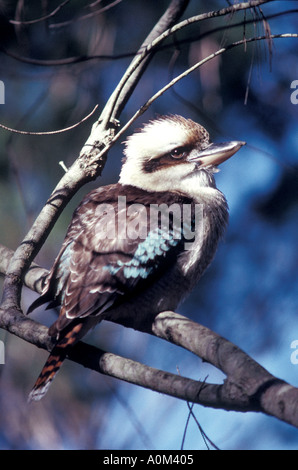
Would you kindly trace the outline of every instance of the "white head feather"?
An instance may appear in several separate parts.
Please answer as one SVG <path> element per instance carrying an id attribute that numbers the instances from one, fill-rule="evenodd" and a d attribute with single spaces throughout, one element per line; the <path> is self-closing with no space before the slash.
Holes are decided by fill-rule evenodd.
<path id="1" fill-rule="evenodd" d="M 212 174 L 215 170 L 198 169 L 198 163 L 184 160 L 183 162 L 174 160 L 171 165 L 160 165 L 154 168 L 154 162 L 176 149 L 186 148 L 189 153 L 197 153 L 209 145 L 209 135 L 205 128 L 189 119 L 175 115 L 162 117 L 150 122 L 141 129 L 129 137 L 125 143 L 125 158 L 120 175 L 119 183 L 136 186 L 149 191 L 177 191 L 195 197 L 202 187 L 207 188 L 216 186 Z M 152 165 L 152 171 L 145 171 L 145 165 Z"/>

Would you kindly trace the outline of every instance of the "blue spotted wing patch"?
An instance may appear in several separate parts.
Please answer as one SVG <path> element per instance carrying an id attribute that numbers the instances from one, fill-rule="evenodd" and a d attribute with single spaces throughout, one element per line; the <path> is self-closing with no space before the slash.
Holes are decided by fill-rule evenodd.
<path id="1" fill-rule="evenodd" d="M 181 238 L 175 237 L 173 232 L 164 232 L 162 229 L 158 228 L 153 231 L 150 231 L 145 239 L 138 244 L 132 258 L 126 261 L 118 260 L 112 264 L 108 264 L 103 268 L 115 277 L 121 273 L 126 280 L 142 278 L 140 279 L 146 279 L 153 274 L 155 270 L 158 270 L 159 266 L 166 257 L 168 253 L 172 248 L 177 246 L 181 242 Z"/>

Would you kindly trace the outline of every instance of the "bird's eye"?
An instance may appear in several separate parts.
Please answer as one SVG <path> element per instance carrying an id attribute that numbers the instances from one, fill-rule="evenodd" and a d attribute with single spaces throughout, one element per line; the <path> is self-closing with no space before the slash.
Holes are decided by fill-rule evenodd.
<path id="1" fill-rule="evenodd" d="M 185 155 L 185 148 L 179 147 L 180 148 L 176 148 L 170 152 L 170 154 L 171 158 L 178 159 L 182 159 Z"/>

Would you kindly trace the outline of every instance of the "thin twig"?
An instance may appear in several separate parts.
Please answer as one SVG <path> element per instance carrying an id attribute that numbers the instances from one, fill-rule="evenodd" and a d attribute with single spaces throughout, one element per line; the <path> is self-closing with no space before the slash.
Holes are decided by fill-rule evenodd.
<path id="1" fill-rule="evenodd" d="M 53 11 L 48 14 L 43 16 L 36 19 L 30 20 L 9 20 L 9 23 L 16 25 L 29 25 L 38 23 L 46 20 L 56 15 L 66 4 L 70 2 L 70 0 L 65 0 L 53 10 Z"/>
<path id="2" fill-rule="evenodd" d="M 40 132 L 28 131 L 19 130 L 12 128 L 11 128 L 0 123 L 0 127 L 8 131 L 19 134 L 26 135 L 33 135 L 37 136 L 52 135 L 58 134 L 69 131 L 77 127 L 84 122 L 90 118 L 94 113 L 98 107 L 98 105 L 96 105 L 90 113 L 78 122 L 66 128 L 61 129 L 54 131 L 44 131 Z"/>
<path id="3" fill-rule="evenodd" d="M 138 56 L 143 58 L 146 54 L 144 48 L 139 51 L 126 52 L 119 54 L 107 54 L 83 55 L 59 59 L 45 60 L 32 58 L 28 57 L 20 56 L 0 45 L 0 50 L 7 55 L 21 62 L 41 66 L 47 66 L 51 67 L 56 66 L 60 67 L 65 65 L 66 66 L 73 65 L 87 61 L 102 60 L 120 60 Z M 200 34 L 192 37 L 175 40 L 175 43 L 180 45 L 196 41 L 211 34 L 244 25 L 244 21 L 217 27 Z M 273 14 L 267 16 L 267 19 L 273 19 L 288 14 L 298 13 L 296 9 L 289 10 L 280 12 Z M 168 49 L 173 47 L 172 43 L 163 45 L 158 42 L 155 43 L 154 49 L 163 50 Z M 245 20 L 247 24 L 257 21 L 259 22 L 264 20 L 261 18 L 255 18 L 251 20 Z M 169 29 L 168 32 L 168 36 L 176 33 L 178 31 Z M 208 18 L 201 18 L 196 16 L 191 24 L 197 19 L 197 22 Z M 189 25 L 184 23 L 181 25 L 181 29 Z M 162 37 L 161 42 L 162 42 L 168 37 Z"/>
<path id="4" fill-rule="evenodd" d="M 83 21 L 92 17 L 94 17 L 107 11 L 123 1 L 124 0 L 115 0 L 101 9 L 94 11 L 85 15 L 79 16 L 79 17 L 72 20 L 66 21 L 63 22 L 50 24 L 49 27 L 51 29 L 56 29 L 61 28 L 78 21 Z"/>
<path id="5" fill-rule="evenodd" d="M 187 405 L 189 409 L 189 414 L 194 420 L 200 432 L 204 442 L 208 450 L 210 450 L 210 449 L 209 445 L 215 449 L 216 450 L 220 450 L 218 446 L 208 437 L 198 420 L 195 415 L 193 411 L 194 405 L 194 403 L 190 404 L 191 403 L 187 402 Z"/>
<path id="6" fill-rule="evenodd" d="M 200 67 L 207 62 L 233 48 L 245 44 L 252 42 L 257 41 L 268 39 L 267 36 L 261 36 L 257 37 L 247 38 L 234 42 L 222 48 L 211 54 L 195 64 L 173 79 L 146 101 L 127 122 L 115 136 L 111 140 L 108 145 L 108 148 L 106 148 L 101 152 L 103 153 L 113 146 L 116 141 L 124 134 L 133 123 L 138 118 L 159 98 L 168 90 L 181 80 L 186 77 L 190 74 L 195 70 Z M 279 34 L 271 35 L 271 39 L 288 38 L 298 38 L 298 34 L 294 33 L 287 33 L 283 34 Z M 101 158 L 101 153 L 99 153 L 97 158 Z M 95 159 L 90 161 L 94 163 Z"/>

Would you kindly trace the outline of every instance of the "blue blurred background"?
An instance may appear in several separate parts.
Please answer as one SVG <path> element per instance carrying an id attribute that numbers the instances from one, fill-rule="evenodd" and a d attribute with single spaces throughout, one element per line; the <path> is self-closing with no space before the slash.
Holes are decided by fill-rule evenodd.
<path id="1" fill-rule="evenodd" d="M 209 62 L 168 91 L 135 123 L 135 127 L 159 114 L 176 113 L 200 122 L 209 130 L 213 140 L 243 139 L 248 145 L 223 165 L 216 177 L 218 186 L 226 195 L 230 209 L 230 224 L 213 263 L 179 312 L 205 325 L 235 343 L 276 376 L 298 387 L 298 365 L 291 362 L 291 342 L 298 339 L 298 305 L 297 284 L 298 262 L 298 105 L 291 102 L 291 83 L 298 78 L 298 39 L 275 39 L 271 45 L 264 41 L 237 47 Z M 90 112 L 97 102 L 101 109 L 130 62 L 131 57 L 115 58 L 110 57 L 135 52 L 170 2 L 123 0 L 112 8 L 97 14 L 109 2 L 96 2 L 92 9 L 87 1 L 71 1 L 48 20 L 25 25 L 11 24 L 10 19 L 37 19 L 45 14 L 39 1 L 23 2 L 0 2 L 0 78 L 5 86 L 5 104 L 0 105 L 0 122 L 13 128 L 35 131 L 56 130 L 77 122 Z M 67 361 L 44 400 L 27 407 L 27 396 L 47 356 L 45 352 L 1 331 L 0 338 L 5 343 L 5 364 L 0 366 L 0 449 L 176 449 L 206 449 L 195 419 L 188 420 L 189 410 L 185 402 L 99 375 Z M 78 155 L 91 130 L 92 118 L 74 130 L 53 136 L 23 136 L 0 130 L 0 208 L 1 226 L 0 243 L 12 249 L 17 247 L 63 173 L 59 160 L 69 166 Z M 264 35 L 264 24 L 253 20 L 261 18 L 260 10 L 248 10 L 234 15 L 197 23 L 175 35 L 176 43 L 157 53 L 121 116 L 122 125 L 146 100 L 175 76 L 207 55 L 232 42 L 243 38 L 244 26 L 230 27 L 246 20 L 245 37 Z M 200 380 L 223 382 L 223 374 L 191 354 L 166 342 L 104 321 L 86 340 L 101 348 L 174 373 Z M 193 411 L 207 435 L 220 449 L 296 449 L 298 445 L 298 430 L 274 418 L 255 413 L 238 413 L 210 409 L 195 405 Z M 101 178 L 81 189 L 63 213 L 36 260 L 40 265 L 49 268 L 58 252 L 73 210 L 84 195 L 94 187 L 118 181 L 123 146 L 119 141 L 112 150 Z M 298 33 L 297 1 L 275 1 L 262 5 L 262 13 L 268 20 L 272 33 Z M 183 18 L 229 5 L 225 0 L 191 0 Z M 97 55 L 110 58 L 86 60 L 70 65 L 52 65 L 46 62 L 72 57 Z M 39 309 L 32 317 L 48 325 L 55 319 L 55 312 Z M 23 305 L 25 310 L 37 295 L 24 288 Z M 52 1 L 48 13 L 61 3 Z"/>

